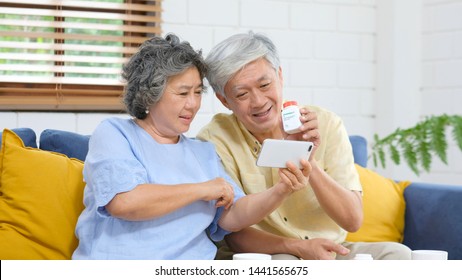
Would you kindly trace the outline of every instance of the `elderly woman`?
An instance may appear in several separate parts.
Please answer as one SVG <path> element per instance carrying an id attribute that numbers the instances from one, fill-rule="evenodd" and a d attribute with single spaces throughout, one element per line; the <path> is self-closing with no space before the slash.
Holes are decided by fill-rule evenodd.
<path id="1" fill-rule="evenodd" d="M 256 223 L 276 208 L 290 193 L 306 187 L 311 167 L 308 161 L 302 161 L 303 169 L 298 169 L 293 163 L 288 163 L 286 168 L 279 170 L 281 180 L 273 188 L 246 197 L 225 172 L 212 144 L 188 138 L 184 136 L 200 107 L 201 97 L 204 90 L 203 79 L 206 73 L 206 67 L 200 52 L 195 52 L 187 42 L 181 42 L 177 36 L 170 34 L 163 38 L 155 37 L 145 42 L 124 67 L 123 76 L 127 82 L 124 102 L 133 119 L 110 118 L 102 122 L 92 135 L 84 169 L 84 177 L 87 184 L 84 195 L 85 208 L 78 221 L 76 231 L 80 243 L 73 255 L 73 259 L 213 259 L 217 249 L 209 237 L 215 241 L 221 240 L 225 235 Z"/>

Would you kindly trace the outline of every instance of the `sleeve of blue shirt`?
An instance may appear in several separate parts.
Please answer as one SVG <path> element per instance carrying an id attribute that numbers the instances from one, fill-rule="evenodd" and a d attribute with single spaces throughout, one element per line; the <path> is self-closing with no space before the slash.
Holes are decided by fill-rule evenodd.
<path id="1" fill-rule="evenodd" d="M 138 185 L 147 182 L 147 174 L 145 169 L 134 155 L 132 148 L 124 135 L 124 132 L 118 127 L 109 121 L 103 121 L 97 128 L 91 136 L 89 144 L 89 152 L 86 159 L 84 169 L 84 176 L 87 183 L 92 185 L 94 192 L 95 199 L 99 214 L 108 215 L 104 207 L 110 202 L 117 193 L 130 191 Z M 126 170 L 130 170 L 130 176 L 126 175 Z"/>

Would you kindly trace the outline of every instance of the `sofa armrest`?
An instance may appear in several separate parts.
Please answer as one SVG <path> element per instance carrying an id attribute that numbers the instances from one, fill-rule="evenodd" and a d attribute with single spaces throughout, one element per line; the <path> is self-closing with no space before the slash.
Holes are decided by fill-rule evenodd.
<path id="1" fill-rule="evenodd" d="M 406 203 L 405 226 L 403 243 L 414 250 L 419 249 L 431 249 L 448 251 L 448 255 L 449 259 L 462 259 L 462 186 L 455 186 L 438 184 L 422 183 L 413 183 L 405 189 L 404 195 Z"/>

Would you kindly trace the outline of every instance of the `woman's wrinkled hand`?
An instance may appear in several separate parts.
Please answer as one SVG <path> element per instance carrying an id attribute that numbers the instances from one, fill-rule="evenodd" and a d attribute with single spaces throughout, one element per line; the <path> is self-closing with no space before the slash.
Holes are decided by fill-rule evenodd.
<path id="1" fill-rule="evenodd" d="M 203 200 L 208 201 L 217 200 L 215 205 L 217 208 L 222 206 L 226 209 L 229 209 L 232 205 L 234 201 L 234 190 L 232 186 L 225 179 L 221 178 L 215 178 L 215 179 L 207 181 L 202 184 L 204 192 Z"/>

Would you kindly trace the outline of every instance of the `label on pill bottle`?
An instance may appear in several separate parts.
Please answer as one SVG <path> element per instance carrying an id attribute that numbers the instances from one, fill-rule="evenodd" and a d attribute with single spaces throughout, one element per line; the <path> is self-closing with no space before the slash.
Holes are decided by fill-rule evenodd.
<path id="1" fill-rule="evenodd" d="M 282 118 L 284 131 L 289 134 L 292 134 L 300 132 L 300 127 L 302 124 L 300 120 L 300 111 L 298 105 L 296 101 L 287 101 L 283 103 Z"/>

